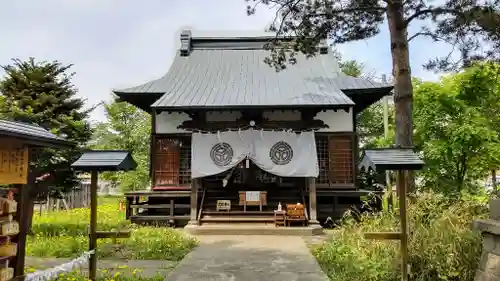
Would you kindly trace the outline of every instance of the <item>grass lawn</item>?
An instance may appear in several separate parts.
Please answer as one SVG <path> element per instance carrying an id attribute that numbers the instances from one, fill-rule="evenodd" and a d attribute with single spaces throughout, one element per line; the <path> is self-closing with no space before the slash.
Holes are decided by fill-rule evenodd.
<path id="1" fill-rule="evenodd" d="M 141 227 L 130 224 L 125 218 L 125 213 L 119 210 L 119 197 L 100 197 L 98 209 L 98 231 L 110 231 L 124 229 L 132 229 L 131 238 L 117 239 L 115 244 L 111 239 L 98 239 L 98 257 L 114 259 L 154 259 L 174 261 L 179 261 L 197 245 L 196 240 L 177 230 L 161 227 Z M 88 241 L 87 230 L 90 218 L 90 210 L 85 208 L 67 211 L 39 214 L 34 215 L 32 228 L 34 236 L 28 238 L 26 255 L 37 257 L 59 257 L 70 258 L 75 257 L 88 249 Z"/>

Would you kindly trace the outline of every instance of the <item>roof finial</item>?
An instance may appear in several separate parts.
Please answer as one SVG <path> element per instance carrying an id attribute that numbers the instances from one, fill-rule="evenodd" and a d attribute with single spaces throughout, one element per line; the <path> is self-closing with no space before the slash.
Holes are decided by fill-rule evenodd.
<path id="1" fill-rule="evenodd" d="M 181 33 L 180 37 L 181 41 L 180 54 L 182 56 L 189 56 L 191 49 L 191 30 L 183 30 Z"/>
<path id="2" fill-rule="evenodd" d="M 319 50 L 320 54 L 328 54 L 328 50 L 329 46 L 328 46 L 326 38 L 322 39 L 321 39 L 319 43 Z"/>

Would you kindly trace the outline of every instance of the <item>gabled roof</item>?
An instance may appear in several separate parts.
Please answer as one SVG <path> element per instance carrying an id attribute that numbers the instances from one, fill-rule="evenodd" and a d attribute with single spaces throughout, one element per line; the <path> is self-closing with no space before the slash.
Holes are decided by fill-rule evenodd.
<path id="1" fill-rule="evenodd" d="M 151 107 L 158 109 L 179 110 L 197 108 L 280 107 L 298 107 L 311 106 L 327 108 L 350 107 L 354 105 L 353 100 L 344 92 L 360 89 L 383 89 L 385 95 L 393 86 L 380 84 L 361 78 L 350 77 L 341 73 L 336 59 L 326 45 L 320 46 L 320 52 L 312 58 L 307 58 L 302 54 L 296 54 L 297 64 L 287 65 L 287 69 L 277 72 L 263 61 L 271 53 L 263 47 L 275 37 L 274 33 L 255 32 L 248 34 L 240 32 L 219 32 L 213 33 L 184 31 L 181 35 L 181 46 L 167 74 L 161 78 L 135 87 L 113 91 L 123 99 L 141 107 L 163 94 Z M 141 102 L 140 96 L 145 97 Z"/>
<path id="2" fill-rule="evenodd" d="M 361 160 L 359 164 L 359 168 L 363 170 L 367 170 L 371 169 L 375 171 L 392 170 L 419 170 L 423 168 L 424 163 L 417 154 L 412 149 L 408 148 L 380 148 L 378 149 L 370 149 L 364 150 Z"/>
<path id="3" fill-rule="evenodd" d="M 125 171 L 134 170 L 137 165 L 135 161 L 128 151 L 118 150 L 95 150 L 91 151 L 87 151 L 82 154 L 80 158 L 75 161 L 71 166 L 71 167 L 81 171 Z"/>
<path id="4" fill-rule="evenodd" d="M 8 137 L 18 139 L 24 143 L 32 146 L 49 147 L 71 147 L 75 145 L 65 139 L 55 135 L 51 133 L 45 129 L 37 125 L 29 124 L 20 122 L 10 121 L 0 119 L 0 137 Z"/>

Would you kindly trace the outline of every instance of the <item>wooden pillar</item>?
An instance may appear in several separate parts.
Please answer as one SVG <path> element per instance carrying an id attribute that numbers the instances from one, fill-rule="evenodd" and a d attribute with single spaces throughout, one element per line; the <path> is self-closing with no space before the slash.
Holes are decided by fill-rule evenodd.
<path id="1" fill-rule="evenodd" d="M 128 220 L 132 214 L 131 208 L 132 202 L 132 197 L 127 196 L 126 199 L 126 219 Z"/>
<path id="2" fill-rule="evenodd" d="M 156 173 L 155 169 L 156 161 L 155 163 L 156 157 L 156 116 L 157 112 L 153 109 L 151 113 L 152 118 L 151 119 L 151 125 L 150 146 L 150 153 L 149 174 L 151 182 L 151 188 L 153 188 L 156 184 Z"/>
<path id="3" fill-rule="evenodd" d="M 28 184 L 24 185 L 17 185 L 13 186 L 17 189 L 18 195 L 17 203 L 18 201 L 16 218 L 19 224 L 19 233 L 14 241 L 17 243 L 17 254 L 15 258 L 14 273 L 15 277 L 24 275 L 26 239 L 27 237 L 29 224 L 27 214 L 29 206 L 30 206 L 29 201 L 30 181 L 28 178 Z"/>
<path id="4" fill-rule="evenodd" d="M 96 234 L 97 228 L 97 193 L 98 175 L 98 171 L 92 171 L 91 175 L 90 206 L 90 222 L 89 245 L 89 250 L 96 250 L 90 257 L 89 262 L 89 279 L 93 281 L 97 280 L 96 279 L 97 265 L 97 252 L 96 254 L 97 240 Z"/>
<path id="5" fill-rule="evenodd" d="M 316 185 L 315 178 L 309 176 L 308 180 L 309 200 L 309 224 L 319 224 L 318 220 L 317 219 L 317 204 Z"/>
<path id="6" fill-rule="evenodd" d="M 200 186 L 200 179 L 193 179 L 191 183 L 191 187 L 190 206 L 190 221 L 187 223 L 193 225 L 198 224 L 197 218 L 197 214 L 198 208 L 197 210 L 198 198 L 198 190 Z"/>
<path id="7" fill-rule="evenodd" d="M 397 171 L 397 186 L 399 193 L 399 205 L 401 225 L 401 245 L 402 267 L 401 269 L 402 273 L 402 281 L 408 281 L 408 263 L 409 259 L 408 254 L 408 236 L 407 213 L 406 188 L 406 183 L 407 185 L 405 174 L 408 172 L 404 171 Z"/>

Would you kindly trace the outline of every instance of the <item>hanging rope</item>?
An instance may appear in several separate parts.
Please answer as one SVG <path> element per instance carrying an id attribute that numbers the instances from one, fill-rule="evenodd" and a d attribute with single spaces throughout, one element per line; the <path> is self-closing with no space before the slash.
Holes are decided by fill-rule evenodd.
<path id="1" fill-rule="evenodd" d="M 209 130 L 189 129 L 185 129 L 183 130 L 189 131 L 193 133 L 210 134 L 216 133 L 218 134 L 222 132 L 231 131 L 240 131 L 256 129 L 255 130 L 263 131 L 280 132 L 278 131 L 293 133 L 299 133 L 303 132 L 316 131 L 320 129 L 321 128 L 311 128 L 299 130 L 291 129 L 270 129 L 266 128 L 250 127 L 245 127 L 243 128 L 233 128 L 219 129 Z"/>
<path id="2" fill-rule="evenodd" d="M 95 250 L 90 250 L 92 251 L 85 252 L 79 257 L 72 260 L 68 262 L 49 269 L 38 271 L 31 273 L 27 274 L 24 280 L 27 281 L 46 281 L 51 280 L 57 278 L 60 274 L 73 271 L 74 269 L 79 268 L 88 263 L 89 259 L 92 254 L 95 254 Z"/>

